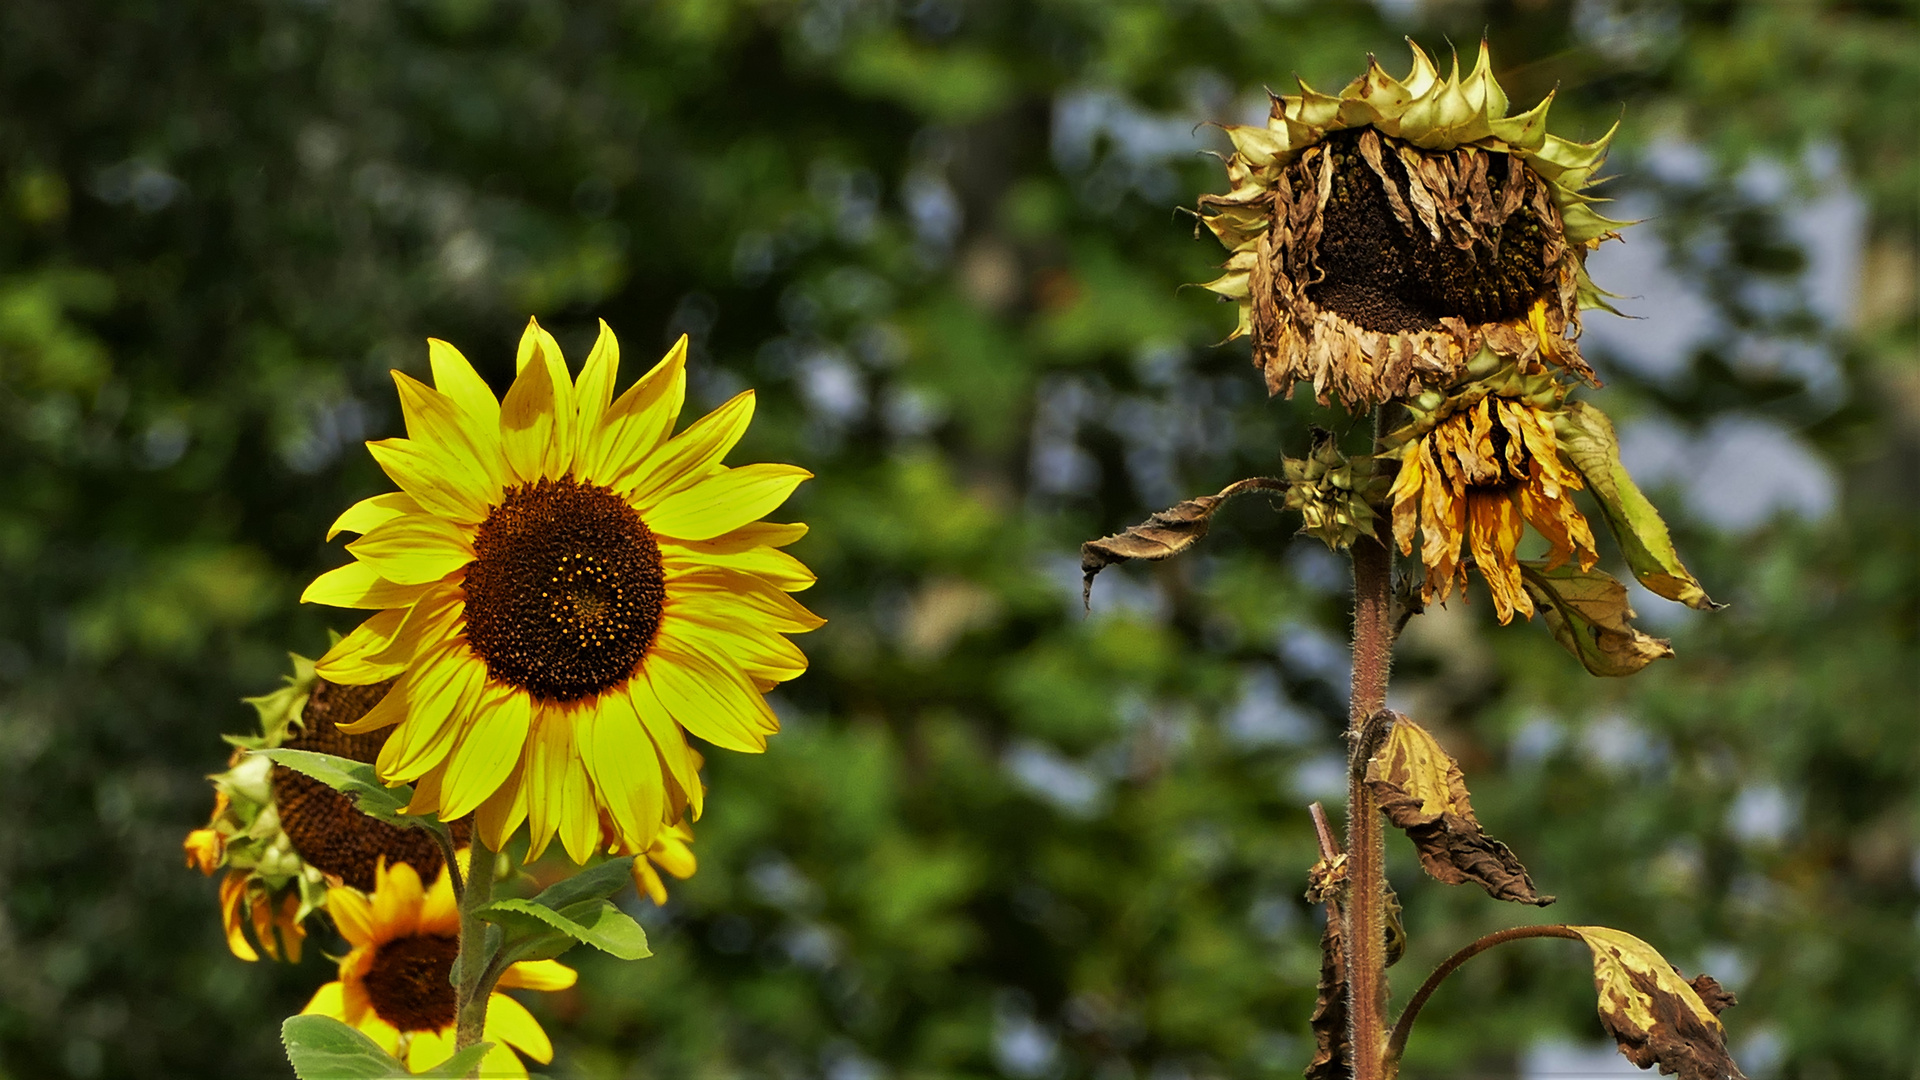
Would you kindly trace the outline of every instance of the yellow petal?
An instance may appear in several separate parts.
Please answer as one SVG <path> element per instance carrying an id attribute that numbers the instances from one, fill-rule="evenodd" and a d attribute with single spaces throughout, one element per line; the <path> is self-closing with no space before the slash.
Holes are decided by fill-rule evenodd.
<path id="1" fill-rule="evenodd" d="M 224 930 L 230 950 L 236 957 L 244 961 L 257 962 L 260 957 L 247 939 L 244 930 L 244 921 L 248 872 L 236 869 L 229 871 L 222 881 L 220 889 L 220 904 L 222 911 Z"/>
<path id="2" fill-rule="evenodd" d="M 356 948 L 367 947 L 376 944 L 376 934 L 371 903 L 359 892 L 349 887 L 342 886 L 328 889 L 326 908 L 344 938 Z"/>
<path id="3" fill-rule="evenodd" d="M 673 541 L 663 538 L 658 542 L 663 562 L 669 573 L 690 573 L 707 566 L 721 567 L 756 576 L 784 592 L 804 591 L 816 582 L 816 575 L 795 557 L 772 547 L 758 547 L 735 553 L 721 553 L 704 550 L 701 543 Z"/>
<path id="4" fill-rule="evenodd" d="M 503 469 L 497 438 L 488 433 L 475 433 L 467 414 L 453 399 L 397 370 L 390 372 L 395 382 L 409 439 L 416 445 L 433 452 L 468 480 L 489 504 L 498 503 Z"/>
<path id="5" fill-rule="evenodd" d="M 668 896 L 664 882 L 649 860 L 645 857 L 634 858 L 631 868 L 631 874 L 637 891 L 647 896 L 658 906 L 663 906 L 667 902 Z"/>
<path id="6" fill-rule="evenodd" d="M 458 903 L 452 889 L 451 877 L 443 865 L 432 886 L 428 887 L 419 915 L 419 925 L 421 934 L 448 936 L 457 936 L 459 925 Z"/>
<path id="7" fill-rule="evenodd" d="M 663 536 L 692 541 L 709 539 L 763 517 L 784 502 L 811 473 L 795 466 L 775 464 L 755 464 L 718 472 L 659 501 L 643 518 L 650 529 Z"/>
<path id="8" fill-rule="evenodd" d="M 413 1033 L 406 1060 L 407 1068 L 416 1073 L 428 1070 L 451 1058 L 456 1048 L 456 1029 L 450 1028 L 443 1031 L 417 1031 Z"/>
<path id="9" fill-rule="evenodd" d="M 367 564 L 357 560 L 318 576 L 303 592 L 300 602 L 325 604 L 330 606 L 363 609 L 405 607 L 411 604 L 427 590 L 427 585 L 402 585 L 384 579 Z"/>
<path id="10" fill-rule="evenodd" d="M 660 499 L 710 474 L 745 433 L 753 415 L 755 404 L 754 391 L 748 390 L 741 393 L 657 448 L 611 487 L 644 513 Z"/>
<path id="11" fill-rule="evenodd" d="M 344 1019 L 343 985 L 337 980 L 321 986 L 301 1011 L 301 1015 L 323 1015 L 340 1019 Z"/>
<path id="12" fill-rule="evenodd" d="M 477 443 L 497 440 L 499 404 L 493 392 L 461 353 L 453 345 L 438 339 L 429 339 L 430 362 L 435 388 L 450 398 L 460 407 L 470 431 Z"/>
<path id="13" fill-rule="evenodd" d="M 455 634 L 457 623 L 464 613 L 463 574 L 455 574 L 449 579 L 430 585 L 406 612 L 406 616 L 387 649 L 371 656 L 370 660 L 376 664 L 409 663 L 414 657 L 441 645 Z"/>
<path id="14" fill-rule="evenodd" d="M 526 694 L 506 684 L 488 683 L 451 759 L 443 779 L 443 793 L 440 817 L 449 821 L 471 812 L 503 785 L 524 750 L 530 724 L 530 701 Z"/>
<path id="15" fill-rule="evenodd" d="M 604 416 L 595 456 L 576 465 L 586 479 L 621 490 L 620 480 L 630 475 L 668 437 L 684 403 L 687 338 L 683 335 L 665 357 L 615 401 Z"/>
<path id="16" fill-rule="evenodd" d="M 330 541 L 343 531 L 364 534 L 380 524 L 404 514 L 423 513 L 417 502 L 403 492 L 391 492 L 364 499 L 352 505 L 337 518 L 326 534 L 326 539 Z"/>
<path id="17" fill-rule="evenodd" d="M 473 555 L 469 532 L 440 518 L 428 515 L 407 515 L 387 521 L 347 546 L 347 550 L 386 580 L 402 585 L 433 584 L 473 560 Z"/>
<path id="18" fill-rule="evenodd" d="M 602 839 L 598 809 L 593 799 L 592 785 L 580 756 L 579 740 L 581 727 L 591 710 L 583 710 L 574 713 L 576 751 L 566 762 L 562 796 L 559 835 L 567 854 L 576 864 L 583 864 L 597 852 Z"/>
<path id="19" fill-rule="evenodd" d="M 704 786 L 698 775 L 699 763 L 685 740 L 683 731 L 645 677 L 630 679 L 624 690 L 629 696 L 636 715 L 647 732 L 656 752 L 676 785 L 687 797 L 692 816 L 697 819 L 703 811 Z"/>
<path id="20" fill-rule="evenodd" d="M 526 860 L 535 860 L 543 853 L 561 825 L 565 810 L 565 788 L 568 774 L 567 765 L 574 753 L 572 718 L 563 706 L 545 702 L 534 702 L 533 723 L 526 764 L 527 806 L 531 847 Z"/>
<path id="21" fill-rule="evenodd" d="M 600 320 L 597 340 L 584 365 L 575 387 L 574 468 L 577 474 L 589 474 L 591 464 L 597 462 L 603 435 L 602 429 L 618 372 L 619 348 L 617 339 L 604 320 Z"/>
<path id="22" fill-rule="evenodd" d="M 532 482 L 542 477 L 549 446 L 555 435 L 554 388 L 549 365 L 541 363 L 524 365 L 503 401 L 500 422 L 504 451 L 511 477 L 521 482 Z"/>
<path id="23" fill-rule="evenodd" d="M 696 604 L 713 608 L 712 618 L 736 618 L 768 630 L 784 633 L 801 633 L 816 629 L 826 622 L 789 596 L 756 577 L 719 567 L 707 567 L 667 580 L 667 608 L 684 610 Z"/>
<path id="24" fill-rule="evenodd" d="M 432 453 L 406 439 L 389 439 L 367 443 L 368 450 L 388 476 L 425 511 L 461 524 L 476 524 L 485 519 L 491 505 L 476 474 L 450 467 L 443 455 Z"/>
<path id="25" fill-rule="evenodd" d="M 544 1063 L 551 1062 L 553 1055 L 552 1044 L 534 1017 L 515 998 L 496 993 L 489 998 L 485 1027 L 485 1039 L 498 1042 L 503 1041 L 537 1061 Z"/>
<path id="26" fill-rule="evenodd" d="M 382 780 L 389 782 L 410 782 L 443 761 L 452 748 L 454 739 L 470 720 L 471 709 L 486 679 L 486 665 L 471 653 L 464 641 L 457 641 L 423 659 L 396 687 L 394 693 L 404 693 L 407 715 L 381 749 L 375 768 Z"/>
<path id="27" fill-rule="evenodd" d="M 400 683 L 389 689 L 373 707 L 359 719 L 343 724 L 337 724 L 337 730 L 346 734 L 357 734 L 380 730 L 399 724 L 406 719 L 408 712 L 407 697 L 401 685 L 411 676 L 403 673 Z"/>
<path id="28" fill-rule="evenodd" d="M 544 449 L 540 467 L 544 476 L 560 477 L 570 470 L 574 443 L 573 426 L 575 419 L 572 382 L 560 347 L 554 337 L 530 318 L 517 352 L 516 371 L 522 376 L 529 367 L 544 366 L 551 391 L 551 434 Z M 541 363 L 537 365 L 531 362 L 537 358 Z"/>
<path id="29" fill-rule="evenodd" d="M 734 619 L 712 617 L 713 613 L 696 603 L 671 609 L 677 637 L 697 642 L 708 654 L 728 658 L 749 675 L 776 681 L 788 681 L 804 673 L 808 666 L 807 658 L 797 646 L 780 635 Z"/>
<path id="30" fill-rule="evenodd" d="M 418 935 L 420 910 L 424 899 L 424 889 L 417 873 L 411 865 L 401 862 L 386 866 L 385 872 L 379 875 L 375 892 L 372 898 L 374 923 L 381 940 L 388 941 Z"/>
<path id="31" fill-rule="evenodd" d="M 520 988 L 541 991 L 554 991 L 566 989 L 574 985 L 578 977 L 576 971 L 554 960 L 516 962 L 504 973 L 497 984 L 501 988 Z"/>
<path id="32" fill-rule="evenodd" d="M 430 814 L 439 815 L 442 803 L 444 775 L 453 754 L 449 754 L 441 763 L 429 769 L 413 781 L 413 795 L 405 809 L 407 814 L 422 815 Z M 458 742 L 456 738 L 454 753 L 458 752 Z"/>
<path id="33" fill-rule="evenodd" d="M 524 783 L 525 768 L 528 752 L 524 750 L 514 763 L 505 781 L 475 812 L 475 828 L 490 850 L 503 851 L 507 841 L 527 817 L 526 787 Z M 516 691 L 520 696 L 525 696 L 525 691 Z"/>
<path id="34" fill-rule="evenodd" d="M 599 805 L 605 807 L 621 837 L 632 849 L 643 851 L 652 844 L 665 814 L 665 794 L 661 763 L 638 717 L 630 695 L 618 692 L 605 694 L 600 707 L 591 711 L 580 745 Z"/>
<path id="35" fill-rule="evenodd" d="M 790 524 L 755 521 L 708 540 L 695 543 L 687 541 L 687 546 L 698 550 L 720 554 L 745 553 L 762 547 L 779 548 L 788 546 L 808 534 L 809 526 L 799 523 Z"/>
<path id="36" fill-rule="evenodd" d="M 377 663 L 372 658 L 390 648 L 411 608 L 392 608 L 381 611 L 364 621 L 359 627 L 337 642 L 315 663 L 315 672 L 327 680 L 344 685 L 366 685 L 379 682 L 399 674 L 406 668 L 404 661 L 393 663 Z"/>
<path id="37" fill-rule="evenodd" d="M 664 622 L 644 665 L 645 676 L 674 720 L 691 733 L 715 745 L 740 752 L 755 753 L 764 752 L 768 735 L 778 730 L 778 723 L 755 688 L 732 665 L 713 661 L 690 642 L 671 640 L 666 633 L 669 624 Z"/>
<path id="38" fill-rule="evenodd" d="M 529 1072 L 514 1051 L 503 1044 L 495 1044 L 487 1052 L 480 1065 L 478 1075 L 486 1080 L 525 1080 L 529 1076 Z"/>

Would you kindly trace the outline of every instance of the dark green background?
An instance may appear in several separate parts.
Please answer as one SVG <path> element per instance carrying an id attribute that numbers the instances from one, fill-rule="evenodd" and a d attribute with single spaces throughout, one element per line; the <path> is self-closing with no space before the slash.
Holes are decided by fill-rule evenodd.
<path id="1" fill-rule="evenodd" d="M 1413 938 L 1398 989 L 1477 932 L 1529 919 L 1611 923 L 1653 941 L 1690 974 L 1708 962 L 1742 997 L 1728 1029 L 1773 1075 L 1831 1079 L 1920 1076 L 1918 435 L 1913 285 L 1920 50 L 1913 3 L 1359 3 L 712 0 L 578 4 L 473 0 L 13 0 L 0 9 L 0 1077 L 284 1077 L 274 1031 L 330 970 L 236 962 L 220 944 L 212 883 L 181 867 L 180 835 L 204 821 L 222 733 L 249 724 L 238 698 L 276 685 L 286 649 L 315 653 L 347 614 L 294 606 L 302 584 L 342 558 L 321 533 L 347 502 L 386 486 L 357 441 L 399 433 L 387 368 L 425 374 L 427 335 L 458 343 L 500 390 L 529 312 L 579 357 L 602 316 L 622 335 L 630 373 L 688 332 L 697 407 L 755 385 L 762 406 L 739 459 L 795 461 L 818 473 L 790 508 L 815 531 L 794 550 L 820 572 L 811 672 L 778 695 L 787 728 L 763 758 L 713 754 L 699 875 L 648 921 L 658 957 L 626 966 L 583 956 L 580 988 L 540 1002 L 564 1077 L 1053 1077 L 1158 1080 L 1293 1076 L 1305 1060 L 1318 930 L 1301 894 L 1313 847 L 1303 806 L 1338 751 L 1345 601 L 1339 565 L 1259 501 L 1237 504 L 1186 561 L 1108 574 L 1080 615 L 1075 545 L 1304 450 L 1313 407 L 1265 401 L 1227 309 L 1191 289 L 1222 256 L 1175 208 L 1223 184 L 1202 119 L 1237 120 L 1294 72 L 1334 90 L 1375 50 L 1399 73 L 1409 31 L 1438 54 L 1487 30 L 1517 105 L 1559 87 L 1554 130 L 1587 139 L 1625 116 L 1612 171 L 1656 213 L 1627 243 L 1671 243 L 1676 267 L 1749 339 L 1829 349 L 1840 376 L 1822 387 L 1739 358 L 1729 329 L 1659 380 L 1595 348 L 1615 418 L 1712 433 L 1716 416 L 1764 418 L 1816 450 L 1839 485 L 1832 513 L 1721 532 L 1671 489 L 1661 495 L 1684 551 L 1726 612 L 1662 621 L 1680 655 L 1627 682 L 1590 679 L 1535 626 L 1494 627 L 1483 593 L 1409 633 L 1394 690 L 1464 763 L 1482 819 L 1562 902 L 1543 914 L 1428 881 L 1396 842 L 1393 868 Z M 1584 957 L 1538 940 L 1481 959 L 1439 995 L 1411 1044 L 1409 1076 L 1507 1076 L 1536 1039 L 1599 1040 Z M 1836 158 L 1869 217 L 1840 324 L 1807 313 L 1792 220 L 1808 148 Z M 1707 166 L 1686 178 L 1639 167 L 1660 138 L 1696 145 Z M 1737 830 L 1741 795 L 1787 812 L 1776 835 Z M 1790 195 L 1732 182 L 1760 159 L 1788 169 Z"/>

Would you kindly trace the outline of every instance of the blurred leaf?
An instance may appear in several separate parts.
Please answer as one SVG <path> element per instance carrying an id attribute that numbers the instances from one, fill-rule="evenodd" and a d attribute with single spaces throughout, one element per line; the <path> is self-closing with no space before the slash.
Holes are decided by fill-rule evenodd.
<path id="1" fill-rule="evenodd" d="M 1658 1065 L 1661 1073 L 1676 1073 L 1684 1080 L 1746 1080 L 1727 1052 L 1724 1029 L 1715 1014 L 1734 1002 L 1709 978 L 1704 985 L 1713 996 L 1710 1002 L 1652 947 L 1634 936 L 1605 927 L 1571 926 L 1592 951 L 1599 1014 L 1603 1025 L 1619 1044 L 1622 1054 L 1643 1070 Z"/>
<path id="2" fill-rule="evenodd" d="M 478 910 L 478 917 L 501 926 L 508 932 L 500 950 L 508 962 L 552 957 L 562 951 L 547 952 L 555 935 L 591 945 L 620 959 L 633 960 L 651 956 L 644 931 L 633 919 L 604 899 L 585 899 L 558 909 L 530 900 L 506 899 L 491 902 Z"/>
<path id="3" fill-rule="evenodd" d="M 1548 570 L 1545 561 L 1521 560 L 1522 584 L 1542 609 L 1552 635 L 1595 676 L 1623 676 L 1635 673 L 1653 661 L 1674 656 L 1669 642 L 1646 635 L 1628 622 L 1634 617 L 1625 587 L 1609 575 L 1597 570 L 1583 571 L 1571 564 Z"/>
<path id="4" fill-rule="evenodd" d="M 403 1063 L 387 1053 L 366 1034 L 332 1017 L 319 1015 L 295 1015 L 282 1022 L 282 1043 L 298 1080 L 391 1080 L 396 1077 L 420 1076 L 453 1080 L 468 1075 L 494 1045 L 484 1041 L 456 1053 L 445 1062 L 423 1073 L 413 1074 Z"/>

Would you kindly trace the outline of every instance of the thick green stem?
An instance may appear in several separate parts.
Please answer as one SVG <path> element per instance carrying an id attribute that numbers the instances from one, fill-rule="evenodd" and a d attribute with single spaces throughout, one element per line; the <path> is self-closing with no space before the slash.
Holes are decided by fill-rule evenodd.
<path id="1" fill-rule="evenodd" d="M 491 986 L 486 978 L 491 958 L 484 955 L 489 924 L 477 917 L 478 910 L 490 902 L 494 876 L 493 869 L 494 855 L 480 838 L 476 829 L 471 848 L 471 860 L 460 902 L 460 937 L 458 958 L 456 962 L 456 1049 L 463 1049 L 481 1041 L 484 1033 L 487 1007 Z"/>
<path id="2" fill-rule="evenodd" d="M 1355 589 L 1353 653 L 1349 732 L 1350 754 L 1348 814 L 1348 894 L 1345 906 L 1353 1080 L 1383 1080 L 1387 1034 L 1386 934 L 1387 923 L 1383 817 L 1371 790 L 1365 782 L 1366 760 L 1372 749 L 1366 736 L 1372 716 L 1385 706 L 1394 633 L 1392 607 L 1392 551 L 1373 537 L 1361 537 L 1351 547 Z"/>
<path id="3" fill-rule="evenodd" d="M 1485 950 L 1512 940 L 1537 937 L 1555 937 L 1582 940 L 1580 935 L 1564 925 L 1555 924 L 1517 927 L 1489 934 L 1473 942 L 1446 959 L 1416 991 L 1393 1028 L 1386 1050 L 1385 1063 L 1387 1077 L 1395 1075 L 1412 1027 L 1425 1004 L 1442 982 L 1463 964 Z"/>

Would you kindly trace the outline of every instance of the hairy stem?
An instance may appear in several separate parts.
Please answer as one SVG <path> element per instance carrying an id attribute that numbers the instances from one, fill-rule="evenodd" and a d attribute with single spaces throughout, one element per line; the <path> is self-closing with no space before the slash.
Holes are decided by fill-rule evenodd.
<path id="1" fill-rule="evenodd" d="M 1354 1080 L 1381 1080 L 1386 1036 L 1386 883 L 1384 873 L 1384 833 L 1381 812 L 1365 778 L 1369 739 L 1364 737 L 1374 714 L 1385 707 L 1393 634 L 1391 550 L 1372 537 L 1361 537 L 1351 547 L 1355 589 L 1353 656 L 1349 732 L 1350 753 L 1347 845 L 1349 884 L 1345 915 Z"/>
<path id="2" fill-rule="evenodd" d="M 1386 1075 L 1390 1077 L 1395 1074 L 1411 1030 L 1424 1005 L 1443 981 L 1466 962 L 1483 951 L 1512 940 L 1537 937 L 1554 937 L 1582 940 L 1579 935 L 1564 925 L 1553 924 L 1517 927 L 1489 934 L 1471 943 L 1449 957 L 1429 976 L 1412 997 L 1394 1026 L 1385 1051 Z"/>
<path id="3" fill-rule="evenodd" d="M 464 878 L 457 861 L 456 851 L 449 834 L 437 829 L 424 830 L 436 841 L 442 853 L 444 866 L 457 902 L 464 902 Z"/>
<path id="4" fill-rule="evenodd" d="M 456 970 L 456 1049 L 463 1049 L 481 1041 L 484 1031 L 490 987 L 486 978 L 491 958 L 485 955 L 488 925 L 476 913 L 491 900 L 494 856 L 476 830 L 472 842 L 469 869 L 460 903 L 460 936 Z"/>

